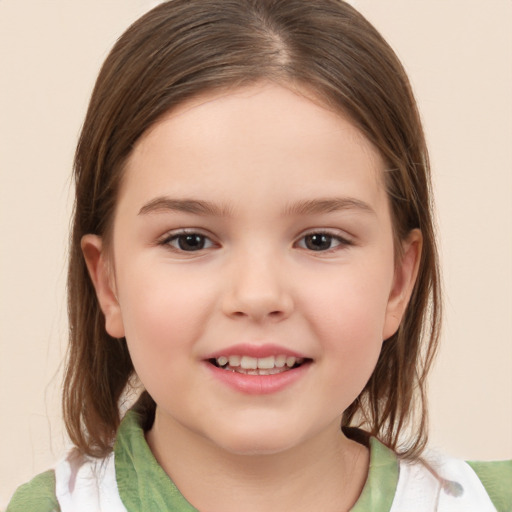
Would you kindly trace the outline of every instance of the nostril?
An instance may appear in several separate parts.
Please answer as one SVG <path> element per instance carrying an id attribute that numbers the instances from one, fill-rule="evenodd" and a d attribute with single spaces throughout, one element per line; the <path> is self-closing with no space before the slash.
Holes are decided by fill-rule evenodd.
<path id="1" fill-rule="evenodd" d="M 252 314 L 248 312 L 240 311 L 234 311 L 232 314 L 233 316 L 238 317 L 259 316 L 264 317 L 266 316 L 274 318 L 279 317 L 284 315 L 284 312 L 280 310 L 275 310 L 267 313 L 267 314 L 263 313 L 259 314 Z"/>
<path id="2" fill-rule="evenodd" d="M 286 294 L 280 294 L 269 289 L 264 289 L 256 293 L 249 290 L 237 290 L 227 293 L 222 303 L 222 308 L 223 312 L 232 318 L 240 320 L 250 318 L 257 321 L 269 320 L 278 321 L 284 319 L 290 314 L 293 309 L 293 300 Z"/>

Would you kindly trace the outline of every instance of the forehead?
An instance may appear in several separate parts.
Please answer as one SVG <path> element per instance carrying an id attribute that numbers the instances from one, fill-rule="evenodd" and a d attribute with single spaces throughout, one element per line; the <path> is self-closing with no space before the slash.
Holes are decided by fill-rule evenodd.
<path id="1" fill-rule="evenodd" d="M 323 195 L 332 188 L 344 186 L 347 193 L 362 195 L 365 201 L 376 202 L 381 200 L 384 165 L 379 153 L 346 116 L 328 109 L 311 92 L 266 83 L 246 87 L 203 94 L 183 103 L 164 116 L 140 137 L 127 163 L 120 198 L 127 194 L 140 196 L 140 200 L 149 200 L 156 192 L 195 195 L 214 191 L 223 195 L 222 199 L 235 201 L 243 189 L 251 189 L 255 198 L 258 191 L 278 197 L 284 188 L 288 195 Z"/>

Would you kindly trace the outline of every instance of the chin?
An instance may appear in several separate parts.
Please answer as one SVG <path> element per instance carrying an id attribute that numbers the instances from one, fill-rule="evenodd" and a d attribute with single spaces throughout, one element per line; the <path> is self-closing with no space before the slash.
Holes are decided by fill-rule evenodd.
<path id="1" fill-rule="evenodd" d="M 240 443 L 235 445 L 231 443 L 227 446 L 222 447 L 230 454 L 238 456 L 267 456 L 276 455 L 284 452 L 292 448 L 292 445 L 272 444 L 259 440 L 259 443 Z"/>
<path id="2" fill-rule="evenodd" d="M 291 449 L 295 446 L 300 443 L 300 440 L 292 437 L 289 432 L 279 431 L 274 428 L 255 428 L 248 430 L 241 430 L 233 431 L 232 429 L 216 439 L 210 438 L 215 444 L 227 452 L 234 455 L 245 456 L 273 455 L 284 452 Z"/>

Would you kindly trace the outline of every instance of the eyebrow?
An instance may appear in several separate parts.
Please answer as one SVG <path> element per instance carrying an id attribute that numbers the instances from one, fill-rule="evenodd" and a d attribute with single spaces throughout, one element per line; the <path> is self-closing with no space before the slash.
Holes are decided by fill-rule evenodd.
<path id="1" fill-rule="evenodd" d="M 376 214 L 375 210 L 368 204 L 358 199 L 349 197 L 344 197 L 340 198 L 336 197 L 334 198 L 322 198 L 310 200 L 305 200 L 289 205 L 285 211 L 289 215 L 306 215 L 327 213 L 345 210 L 357 210 L 368 213 Z"/>
<path id="2" fill-rule="evenodd" d="M 204 216 L 216 216 L 223 217 L 230 216 L 231 212 L 229 208 L 224 206 L 218 206 L 215 204 L 208 201 L 189 199 L 177 199 L 166 197 L 157 197 L 144 205 L 140 210 L 139 215 L 165 211 L 175 211 L 189 213 Z"/>
<path id="3" fill-rule="evenodd" d="M 230 208 L 226 206 L 219 206 L 214 203 L 208 201 L 192 199 L 178 199 L 162 196 L 154 199 L 145 204 L 139 211 L 139 215 L 169 211 L 175 211 L 204 216 L 228 217 L 233 215 Z M 316 199 L 299 201 L 288 206 L 285 210 L 285 215 L 311 215 L 346 210 L 358 210 L 369 213 L 375 214 L 375 210 L 370 205 L 356 198 L 345 197 L 343 198 L 320 198 Z"/>

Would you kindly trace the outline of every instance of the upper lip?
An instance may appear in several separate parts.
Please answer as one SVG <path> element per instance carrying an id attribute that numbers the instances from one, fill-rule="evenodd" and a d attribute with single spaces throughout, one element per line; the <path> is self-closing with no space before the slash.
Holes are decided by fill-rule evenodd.
<path id="1" fill-rule="evenodd" d="M 274 344 L 236 344 L 216 351 L 209 354 L 204 359 L 217 359 L 222 356 L 226 356 L 227 357 L 235 355 L 242 356 L 247 356 L 255 358 L 263 358 L 271 356 L 285 355 L 289 357 L 304 358 L 306 360 L 307 356 L 296 351 Z"/>

